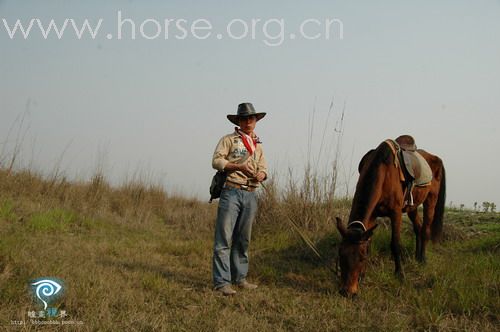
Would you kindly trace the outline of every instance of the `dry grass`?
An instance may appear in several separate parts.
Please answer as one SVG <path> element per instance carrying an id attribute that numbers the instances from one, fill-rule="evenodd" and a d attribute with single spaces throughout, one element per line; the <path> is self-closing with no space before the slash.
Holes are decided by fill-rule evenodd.
<path id="1" fill-rule="evenodd" d="M 223 298 L 211 290 L 211 256 L 216 205 L 168 195 L 157 186 L 132 181 L 117 188 L 110 186 L 99 173 L 88 182 L 71 183 L 62 178 L 45 179 L 29 171 L 10 173 L 0 169 L 0 329 L 23 331 L 35 330 L 26 313 L 37 308 L 27 288 L 29 280 L 42 276 L 54 276 L 63 279 L 66 287 L 65 294 L 55 305 L 69 314 L 68 318 L 84 323 L 71 329 L 83 331 L 341 331 L 356 330 L 383 331 L 419 330 L 424 331 L 498 331 L 500 264 L 498 248 L 500 230 L 498 215 L 464 212 L 447 215 L 447 238 L 444 245 L 430 248 L 428 265 L 420 267 L 413 259 L 413 237 L 407 222 L 403 239 L 407 279 L 402 283 L 393 277 L 388 245 L 389 231 L 382 226 L 375 236 L 367 278 L 362 285 L 362 292 L 358 300 L 346 300 L 337 294 L 336 278 L 327 267 L 317 262 L 286 222 L 288 216 L 299 223 L 333 265 L 339 238 L 329 220 L 329 216 L 348 213 L 349 200 L 335 200 L 330 196 L 317 197 L 312 186 L 292 185 L 281 192 L 270 182 L 260 198 L 260 211 L 254 229 L 250 278 L 261 285 L 255 292 L 241 292 L 233 298 Z M 22 326 L 11 325 L 11 321 L 21 321 L 28 323 Z M 38 330 L 53 330 L 55 327 L 38 327 Z"/>

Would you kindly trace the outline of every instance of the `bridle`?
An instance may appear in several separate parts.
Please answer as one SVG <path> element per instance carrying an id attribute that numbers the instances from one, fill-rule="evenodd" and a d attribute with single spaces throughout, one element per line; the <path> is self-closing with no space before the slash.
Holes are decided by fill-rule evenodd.
<path id="1" fill-rule="evenodd" d="M 366 228 L 364 224 L 360 221 L 352 221 L 352 222 L 348 224 L 347 228 L 349 229 L 352 225 L 357 224 L 361 225 L 363 229 L 364 232 L 366 232 Z"/>
<path id="2" fill-rule="evenodd" d="M 351 228 L 354 225 L 361 225 L 361 227 L 363 230 L 363 232 L 366 232 L 366 226 L 360 221 L 353 221 L 348 224 L 347 229 Z M 371 239 L 363 240 L 359 240 L 355 241 L 348 239 L 345 241 L 351 244 L 364 244 L 369 242 L 370 240 Z M 337 255 L 336 266 L 336 271 L 337 275 L 338 275 L 340 264 L 340 255 Z"/>
<path id="3" fill-rule="evenodd" d="M 352 244 L 362 245 L 367 244 L 369 243 L 371 239 L 361 240 L 357 240 L 355 241 L 351 239 L 346 239 L 346 242 Z M 360 221 L 353 221 L 348 224 L 347 229 L 351 228 L 351 226 L 356 225 L 361 225 L 363 232 L 366 232 L 366 226 Z M 337 257 L 336 264 L 336 269 L 337 277 L 339 277 L 340 265 L 340 253 Z M 362 277 L 360 274 L 358 278 L 358 283 L 361 283 Z"/>
<path id="4" fill-rule="evenodd" d="M 351 227 L 354 225 L 361 225 L 363 232 L 365 232 L 367 231 L 366 227 L 363 222 L 359 221 L 353 221 L 348 224 L 347 229 L 353 228 Z M 370 240 L 359 240 L 355 241 L 351 240 L 347 240 L 348 243 L 355 244 L 363 244 L 368 242 Z"/>

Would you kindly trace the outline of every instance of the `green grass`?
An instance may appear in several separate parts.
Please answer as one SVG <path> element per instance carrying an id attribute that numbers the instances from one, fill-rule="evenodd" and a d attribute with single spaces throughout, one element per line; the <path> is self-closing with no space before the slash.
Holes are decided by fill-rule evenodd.
<path id="1" fill-rule="evenodd" d="M 36 213 L 29 218 L 29 228 L 34 231 L 40 231 L 61 232 L 67 230 L 73 224 L 76 222 L 76 216 L 74 213 L 60 209 L 54 209 L 52 210 Z"/>
<path id="2" fill-rule="evenodd" d="M 99 201 L 79 200 L 86 189 L 68 186 L 62 194 L 59 189 L 48 195 L 45 187 L 18 192 L 7 184 L 10 179 L 1 179 L 9 189 L 0 190 L 0 329 L 25 331 L 36 330 L 29 322 L 27 311 L 38 309 L 27 287 L 29 280 L 42 276 L 61 277 L 66 287 L 64 295 L 55 305 L 69 314 L 69 318 L 84 322 L 74 330 L 85 331 L 414 331 L 495 331 L 499 329 L 500 296 L 499 215 L 468 212 L 447 212 L 445 224 L 446 241 L 442 244 L 429 247 L 427 264 L 423 266 L 414 261 L 414 238 L 407 220 L 403 232 L 403 252 L 406 280 L 400 281 L 394 277 L 389 247 L 390 231 L 381 225 L 375 233 L 367 273 L 358 298 L 351 300 L 339 296 L 337 278 L 327 266 L 317 260 L 287 224 L 283 213 L 288 209 L 278 206 L 262 209 L 254 227 L 249 278 L 261 286 L 255 291 L 241 291 L 233 298 L 224 298 L 211 290 L 211 264 L 213 233 L 216 206 L 172 197 L 161 200 L 156 196 L 140 200 L 135 193 L 133 205 L 126 191 L 103 189 Z M 339 237 L 333 224 L 313 219 L 314 228 L 306 231 L 314 241 L 330 267 L 334 267 Z M 24 320 L 29 323 L 22 328 L 11 325 L 11 320 Z M 37 330 L 53 330 L 48 327 Z"/>

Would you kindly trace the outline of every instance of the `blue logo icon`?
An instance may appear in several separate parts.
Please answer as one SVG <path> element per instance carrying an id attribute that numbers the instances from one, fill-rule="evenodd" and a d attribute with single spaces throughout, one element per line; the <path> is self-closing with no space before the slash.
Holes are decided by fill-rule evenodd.
<path id="1" fill-rule="evenodd" d="M 44 310 L 47 309 L 47 305 L 60 296 L 62 293 L 63 286 L 62 281 L 55 278 L 41 278 L 34 280 L 31 284 L 32 289 L 34 294 L 44 305 Z"/>

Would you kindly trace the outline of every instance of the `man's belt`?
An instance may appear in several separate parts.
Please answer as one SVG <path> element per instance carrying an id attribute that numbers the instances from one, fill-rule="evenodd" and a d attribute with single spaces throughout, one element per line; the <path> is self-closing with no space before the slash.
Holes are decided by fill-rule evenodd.
<path id="1" fill-rule="evenodd" d="M 234 188 L 244 190 L 251 192 L 255 191 L 257 187 L 256 186 L 252 186 L 240 184 L 234 182 L 228 181 L 226 181 L 224 187 Z"/>

